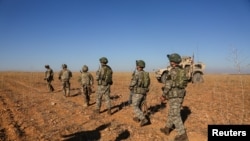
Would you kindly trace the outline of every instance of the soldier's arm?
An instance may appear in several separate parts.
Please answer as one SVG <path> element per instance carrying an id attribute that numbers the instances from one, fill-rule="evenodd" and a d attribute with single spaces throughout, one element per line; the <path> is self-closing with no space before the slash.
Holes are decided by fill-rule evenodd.
<path id="1" fill-rule="evenodd" d="M 163 94 L 162 92 L 162 97 L 165 97 L 167 100 L 168 93 L 170 90 L 172 86 L 172 82 L 170 74 L 168 74 L 167 77 L 167 79 L 163 87 L 162 88 Z"/>
<path id="2" fill-rule="evenodd" d="M 48 73 L 46 77 L 48 80 L 52 75 L 52 71 L 50 70 L 48 70 Z"/>
<path id="3" fill-rule="evenodd" d="M 133 87 L 137 84 L 139 77 L 138 75 L 134 75 L 134 76 L 131 81 L 129 86 L 132 87 Z"/>

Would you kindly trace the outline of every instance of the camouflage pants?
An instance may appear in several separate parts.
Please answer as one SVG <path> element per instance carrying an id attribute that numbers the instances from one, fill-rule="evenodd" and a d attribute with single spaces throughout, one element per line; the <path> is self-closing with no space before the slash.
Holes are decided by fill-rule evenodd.
<path id="1" fill-rule="evenodd" d="M 87 104 L 88 105 L 90 100 L 91 88 L 91 87 L 87 85 L 83 85 L 81 89 L 81 92 L 83 96 L 84 104 Z"/>
<path id="2" fill-rule="evenodd" d="M 137 118 L 141 120 L 145 119 L 145 116 L 140 108 L 141 102 L 146 98 L 145 95 L 141 94 L 136 94 L 135 92 L 132 96 L 132 102 L 134 113 Z"/>
<path id="3" fill-rule="evenodd" d="M 111 105 L 110 94 L 110 85 L 105 86 L 101 85 L 98 85 L 98 87 L 96 95 L 96 108 L 98 111 L 101 107 L 102 97 L 104 96 L 107 108 L 107 109 L 111 109 Z"/>
<path id="4" fill-rule="evenodd" d="M 133 92 L 131 91 L 129 95 L 128 103 L 129 105 L 132 104 L 132 100 Z"/>
<path id="5" fill-rule="evenodd" d="M 178 135 L 182 135 L 182 134 L 186 133 L 185 129 L 181 116 L 181 105 L 182 107 L 183 98 L 170 98 L 168 101 L 169 105 L 168 118 L 166 123 L 166 127 L 171 128 L 174 124 L 175 126 L 176 131 L 177 129 Z"/>
<path id="6" fill-rule="evenodd" d="M 54 90 L 54 89 L 51 83 L 52 81 L 51 80 L 47 80 L 47 87 L 50 92 L 53 92 Z"/>
<path id="7" fill-rule="evenodd" d="M 70 96 L 70 82 L 68 81 L 62 81 L 62 87 L 64 96 Z"/>

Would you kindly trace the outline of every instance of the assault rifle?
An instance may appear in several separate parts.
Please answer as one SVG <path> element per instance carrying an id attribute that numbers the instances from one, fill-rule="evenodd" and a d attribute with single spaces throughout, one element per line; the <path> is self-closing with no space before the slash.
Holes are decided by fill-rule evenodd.
<path id="1" fill-rule="evenodd" d="M 133 93 L 132 89 L 130 89 L 129 100 L 128 99 L 128 104 L 132 104 L 132 99 Z M 135 68 L 132 74 L 132 80 L 136 72 L 136 68 Z"/>
<path id="2" fill-rule="evenodd" d="M 102 79 L 104 78 L 101 78 L 101 69 L 100 64 L 98 70 L 96 73 L 97 77 L 98 85 L 101 85 L 102 83 Z"/>

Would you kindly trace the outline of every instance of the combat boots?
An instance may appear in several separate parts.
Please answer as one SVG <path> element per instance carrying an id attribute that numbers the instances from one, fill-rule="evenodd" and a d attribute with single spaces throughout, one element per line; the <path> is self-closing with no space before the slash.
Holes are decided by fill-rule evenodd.
<path id="1" fill-rule="evenodd" d="M 170 128 L 169 128 L 165 126 L 164 128 L 160 128 L 160 131 L 166 135 L 169 135 L 170 133 Z"/>
<path id="2" fill-rule="evenodd" d="M 53 92 L 54 90 L 53 86 L 50 86 L 49 88 L 50 92 Z"/>
<path id="3" fill-rule="evenodd" d="M 174 140 L 175 141 L 188 141 L 188 138 L 186 133 L 185 133 L 181 135 L 177 135 Z"/>
<path id="4" fill-rule="evenodd" d="M 84 101 L 83 107 L 88 107 L 90 105 L 88 101 L 86 101 L 85 103 Z"/>
<path id="5" fill-rule="evenodd" d="M 138 122 L 140 122 L 140 119 L 136 117 L 135 118 L 134 116 L 133 121 Z"/>
<path id="6" fill-rule="evenodd" d="M 88 105 L 89 104 L 85 103 L 83 105 L 84 108 L 88 107 Z"/>
<path id="7" fill-rule="evenodd" d="M 148 124 L 148 120 L 145 118 L 142 120 L 141 121 L 140 125 L 141 127 Z"/>

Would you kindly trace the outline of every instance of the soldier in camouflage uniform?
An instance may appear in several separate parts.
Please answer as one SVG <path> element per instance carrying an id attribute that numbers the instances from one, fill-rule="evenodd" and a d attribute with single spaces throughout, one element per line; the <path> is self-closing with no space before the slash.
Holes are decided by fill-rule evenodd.
<path id="1" fill-rule="evenodd" d="M 82 68 L 80 79 L 81 87 L 81 92 L 83 96 L 84 101 L 84 105 L 82 106 L 86 107 L 89 106 L 90 96 L 90 95 L 92 91 L 92 87 L 94 83 L 94 80 L 92 74 L 88 72 L 88 66 L 84 65 Z"/>
<path id="2" fill-rule="evenodd" d="M 145 62 L 142 60 L 137 60 L 136 63 L 136 68 L 137 70 L 133 76 L 132 74 L 132 78 L 130 83 L 129 88 L 132 94 L 132 104 L 135 116 L 133 119 L 134 121 L 139 122 L 140 122 L 140 126 L 143 126 L 149 123 L 148 119 L 147 119 L 143 113 L 143 112 L 140 106 L 142 101 L 143 102 L 146 98 L 146 95 L 148 91 L 148 88 L 145 88 L 142 83 L 143 83 L 141 78 L 145 77 L 144 76 L 144 74 Z"/>
<path id="3" fill-rule="evenodd" d="M 62 69 L 59 73 L 59 78 L 58 76 L 59 80 L 63 83 L 62 84 L 63 93 L 65 97 L 69 97 L 70 95 L 70 78 L 72 77 L 72 73 L 68 68 L 67 70 L 67 66 L 66 64 L 62 64 Z"/>
<path id="4" fill-rule="evenodd" d="M 188 139 L 184 125 L 181 116 L 181 109 L 184 98 L 186 93 L 185 88 L 186 87 L 188 82 L 185 71 L 179 65 L 180 61 L 181 63 L 181 58 L 179 54 L 174 53 L 172 54 L 167 56 L 170 62 L 170 64 L 172 68 L 169 72 L 167 77 L 167 81 L 166 81 L 164 86 L 162 87 L 163 93 L 161 97 L 161 101 L 168 100 L 169 105 L 168 118 L 166 124 L 164 128 L 160 128 L 160 131 L 167 135 L 169 135 L 171 130 L 172 130 L 173 124 L 178 133 L 174 140 L 175 141 L 188 141 Z"/>
<path id="5" fill-rule="evenodd" d="M 101 66 L 96 73 L 96 79 L 98 86 L 96 96 L 96 108 L 95 112 L 98 113 L 100 113 L 101 104 L 102 100 L 103 95 L 104 96 L 106 103 L 107 108 L 107 112 L 110 116 L 111 114 L 111 107 L 110 90 L 110 86 L 113 84 L 112 77 L 113 72 L 110 66 L 107 65 L 108 61 L 109 60 L 105 57 L 103 57 L 99 59 Z"/>
<path id="6" fill-rule="evenodd" d="M 44 80 L 48 81 L 47 82 L 47 86 L 49 91 L 52 92 L 54 91 L 54 89 L 51 83 L 52 83 L 53 79 L 54 72 L 53 71 L 50 67 L 49 65 L 45 65 L 45 67 L 47 70 L 46 69 Z"/>

